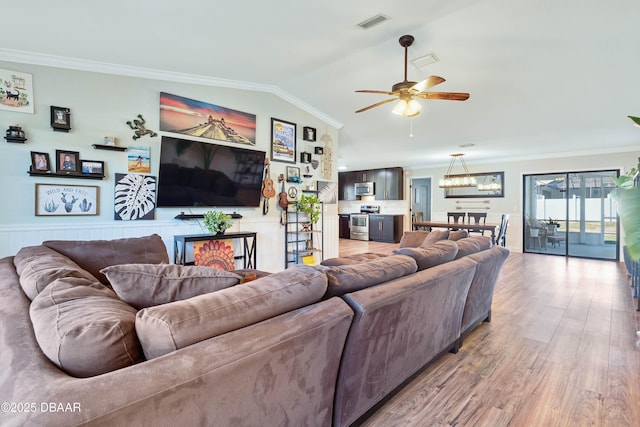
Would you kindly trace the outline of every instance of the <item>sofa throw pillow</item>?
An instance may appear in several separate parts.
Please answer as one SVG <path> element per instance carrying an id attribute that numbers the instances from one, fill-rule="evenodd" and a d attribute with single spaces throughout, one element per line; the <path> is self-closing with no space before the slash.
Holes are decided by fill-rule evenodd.
<path id="1" fill-rule="evenodd" d="M 114 292 L 95 280 L 91 281 L 84 278 L 63 278 L 53 282 L 35 297 L 30 307 L 30 315 L 37 341 L 45 355 L 56 365 L 70 375 L 77 377 L 89 377 L 113 371 L 136 363 L 143 360 L 141 348 L 135 333 L 135 309 L 119 299 Z"/>
<path id="2" fill-rule="evenodd" d="M 325 276 L 311 267 L 300 266 L 269 275 L 244 284 L 197 296 L 189 299 L 146 308 L 139 311 L 136 317 L 136 330 L 146 358 L 151 359 L 201 341 L 260 322 L 267 319 L 319 301 L 326 290 L 327 280 Z"/>
<path id="3" fill-rule="evenodd" d="M 467 255 L 485 250 L 491 248 L 492 244 L 491 238 L 487 236 L 474 236 L 462 239 L 456 241 L 458 247 L 458 254 L 456 255 L 456 259 L 463 257 Z"/>
<path id="4" fill-rule="evenodd" d="M 122 264 L 107 267 L 100 270 L 107 278 L 113 289 L 121 299 L 138 309 L 185 299 L 226 288 L 240 283 L 241 277 L 237 274 L 215 268 L 200 266 L 186 266 L 171 264 Z"/>
<path id="5" fill-rule="evenodd" d="M 39 246 L 22 247 L 14 257 L 14 264 L 19 277 L 21 286 L 28 298 L 32 300 L 48 285 L 57 279 L 65 277 L 84 278 L 92 282 L 97 280 L 90 273 L 83 269 L 67 257 L 45 246 L 39 245 Z"/>
<path id="6" fill-rule="evenodd" d="M 416 230 L 414 231 L 408 231 L 404 232 L 399 243 L 399 248 L 410 247 L 417 247 L 421 245 L 424 240 L 431 232 L 420 230 Z"/>
<path id="7" fill-rule="evenodd" d="M 420 247 L 426 247 L 438 241 L 448 239 L 449 235 L 449 230 L 431 230 L 420 245 Z"/>
<path id="8" fill-rule="evenodd" d="M 417 267 L 416 263 L 412 258 L 402 255 L 391 255 L 369 261 L 351 265 L 331 266 L 319 266 L 313 267 L 322 272 L 327 276 L 328 284 L 324 299 L 327 299 L 334 296 L 339 296 L 362 289 L 417 272 Z"/>
<path id="9" fill-rule="evenodd" d="M 55 240 L 42 242 L 44 245 L 68 257 L 99 280 L 102 284 L 109 285 L 108 279 L 99 271 L 107 266 L 130 263 L 138 263 L 157 264 L 169 262 L 166 248 L 160 236 L 155 234 L 149 236 L 134 238 L 126 238 L 111 240 L 99 240 L 77 241 Z"/>
<path id="10" fill-rule="evenodd" d="M 469 237 L 468 232 L 467 230 L 450 230 L 448 239 L 454 241 Z"/>
<path id="11" fill-rule="evenodd" d="M 417 265 L 418 272 L 450 261 L 454 260 L 458 251 L 458 246 L 454 241 L 446 240 L 441 240 L 426 247 L 410 248 L 403 248 L 395 250 L 391 253 L 408 256 L 414 259 Z"/>

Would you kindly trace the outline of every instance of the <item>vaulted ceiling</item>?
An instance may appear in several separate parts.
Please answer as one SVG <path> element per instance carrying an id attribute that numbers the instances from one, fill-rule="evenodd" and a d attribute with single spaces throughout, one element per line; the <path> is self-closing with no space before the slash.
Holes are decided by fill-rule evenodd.
<path id="1" fill-rule="evenodd" d="M 351 169 L 391 166 L 414 168 L 447 164 L 450 153 L 464 152 L 468 163 L 591 153 L 640 151 L 640 132 L 625 116 L 640 115 L 640 2 L 633 0 L 447 0 L 342 0 L 265 2 L 254 0 L 222 1 L 202 0 L 176 1 L 112 0 L 107 2 L 23 0 L 4 9 L 0 33 L 0 60 L 7 54 L 51 55 L 52 60 L 61 57 L 109 64 L 270 85 L 329 117 L 340 128 L 339 164 Z M 403 80 L 404 52 L 397 39 L 405 33 L 416 37 L 409 51 L 409 61 L 432 53 L 439 61 L 419 69 L 409 63 L 408 79 L 418 81 L 435 74 L 447 80 L 431 90 L 471 93 L 469 101 L 422 100 L 422 113 L 412 119 L 392 114 L 393 102 L 356 115 L 356 110 L 387 98 L 383 95 L 355 93 L 358 89 L 390 90 L 392 85 Z M 379 13 L 390 19 L 365 31 L 357 24 Z"/>

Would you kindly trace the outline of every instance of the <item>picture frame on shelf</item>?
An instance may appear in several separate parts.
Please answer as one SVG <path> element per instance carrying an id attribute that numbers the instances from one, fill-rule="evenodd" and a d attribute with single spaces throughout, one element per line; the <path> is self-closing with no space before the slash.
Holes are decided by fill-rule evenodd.
<path id="1" fill-rule="evenodd" d="M 49 173 L 51 170 L 49 154 L 44 152 L 39 152 L 31 151 L 31 171 L 39 173 Z"/>
<path id="2" fill-rule="evenodd" d="M 75 151 L 59 150 L 59 148 L 56 152 L 56 173 L 77 173 L 79 170 L 79 152 Z"/>
<path id="3" fill-rule="evenodd" d="M 312 127 L 304 127 L 303 130 L 303 140 L 306 141 L 315 142 L 316 140 L 316 129 Z"/>
<path id="4" fill-rule="evenodd" d="M 293 182 L 297 183 L 301 182 L 300 173 L 300 167 L 288 166 L 286 168 L 286 178 L 287 182 Z"/>
<path id="5" fill-rule="evenodd" d="M 90 160 L 80 160 L 80 170 L 83 175 L 104 176 L 104 161 Z"/>
<path id="6" fill-rule="evenodd" d="M 296 132 L 297 128 L 296 124 L 275 118 L 271 118 L 271 160 L 280 162 L 291 163 L 296 163 Z"/>
<path id="7" fill-rule="evenodd" d="M 71 129 L 71 125 L 70 116 L 71 116 L 70 109 L 65 107 L 51 106 L 50 109 L 50 124 L 54 131 L 60 131 L 67 132 Z"/>
<path id="8" fill-rule="evenodd" d="M 35 216 L 96 216 L 99 212 L 98 186 L 72 185 L 46 184 L 36 184 L 35 189 Z"/>

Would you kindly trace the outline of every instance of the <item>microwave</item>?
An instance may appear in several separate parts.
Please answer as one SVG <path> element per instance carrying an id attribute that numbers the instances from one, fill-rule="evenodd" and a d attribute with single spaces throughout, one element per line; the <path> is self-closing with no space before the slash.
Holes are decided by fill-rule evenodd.
<path id="1" fill-rule="evenodd" d="M 359 183 L 355 183 L 355 195 L 358 196 L 365 196 L 374 195 L 374 183 L 372 182 L 363 182 Z"/>

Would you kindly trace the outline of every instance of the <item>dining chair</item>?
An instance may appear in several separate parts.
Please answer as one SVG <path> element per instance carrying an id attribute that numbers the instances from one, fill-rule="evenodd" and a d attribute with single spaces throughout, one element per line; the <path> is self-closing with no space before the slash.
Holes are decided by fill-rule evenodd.
<path id="1" fill-rule="evenodd" d="M 496 238 L 495 244 L 497 245 L 506 246 L 506 233 L 508 225 L 509 215 L 510 214 L 502 214 L 500 226 L 497 237 Z"/>
<path id="2" fill-rule="evenodd" d="M 487 213 L 485 212 L 467 212 L 468 218 L 468 225 L 485 225 L 486 221 Z M 468 231 L 470 232 L 482 233 L 480 234 L 484 236 L 484 229 L 476 228 L 472 228 Z"/>
<path id="3" fill-rule="evenodd" d="M 464 212 L 448 212 L 447 214 L 448 222 L 447 220 L 448 223 L 459 224 L 464 224 L 466 213 Z M 451 227 L 451 230 L 457 230 L 458 228 Z"/>

